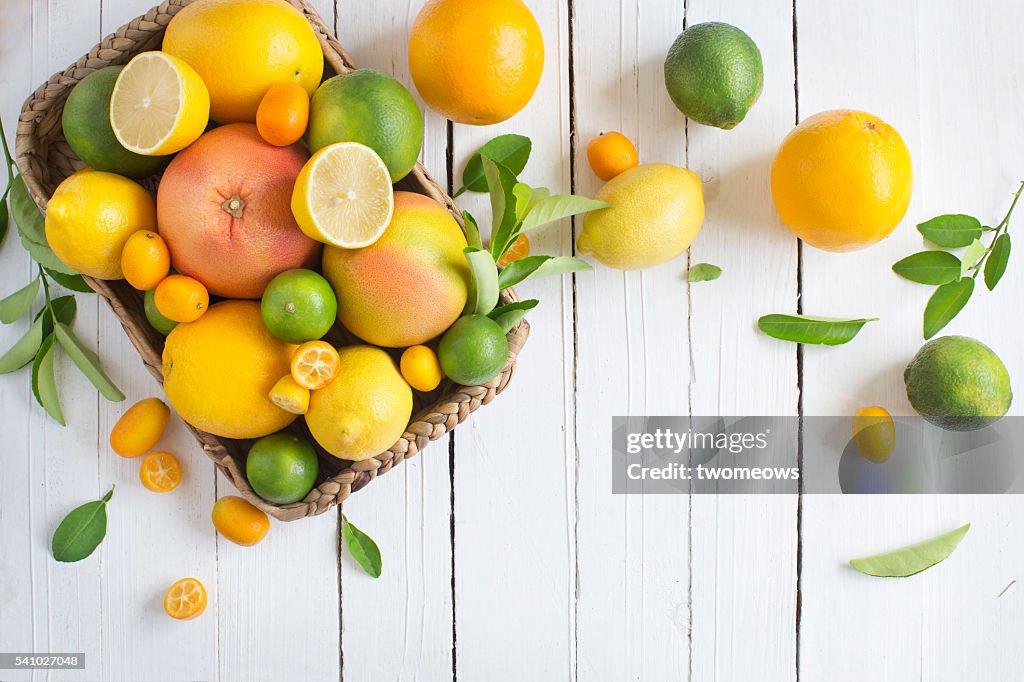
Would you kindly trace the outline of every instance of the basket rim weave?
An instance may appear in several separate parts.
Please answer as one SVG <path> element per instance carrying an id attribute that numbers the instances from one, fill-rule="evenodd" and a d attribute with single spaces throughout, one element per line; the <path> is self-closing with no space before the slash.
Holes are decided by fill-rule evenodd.
<path id="1" fill-rule="evenodd" d="M 186 424 L 209 458 L 247 500 L 277 519 L 287 521 L 324 513 L 376 478 L 452 430 L 480 406 L 485 405 L 506 388 L 514 373 L 517 357 L 529 334 L 529 324 L 523 319 L 508 333 L 509 359 L 499 376 L 482 386 L 457 386 L 428 406 L 414 414 L 402 437 L 391 448 L 372 458 L 346 464 L 338 472 L 321 481 L 302 501 L 287 505 L 272 505 L 254 494 L 244 474 L 245 442 L 221 438 Z M 59 181 L 84 166 L 63 138 L 60 118 L 67 95 L 82 78 L 103 67 L 126 64 L 134 54 L 158 48 L 164 29 L 176 13 L 194 0 L 167 0 L 116 30 L 64 70 L 54 74 L 28 97 L 19 116 L 15 144 L 16 162 L 29 191 L 40 210 L 45 211 L 52 190 Z M 162 385 L 162 337 L 150 327 L 142 310 L 142 295 L 122 281 L 107 281 L 84 277 L 90 287 L 108 303 L 152 376 Z M 318 38 L 328 66 L 338 74 L 356 69 L 356 65 L 312 6 L 303 0 L 286 0 L 305 15 Z M 464 221 L 454 202 L 419 163 L 401 183 L 402 188 L 424 194 L 443 204 L 461 226 Z M 501 291 L 502 304 L 518 300 L 512 288 Z"/>

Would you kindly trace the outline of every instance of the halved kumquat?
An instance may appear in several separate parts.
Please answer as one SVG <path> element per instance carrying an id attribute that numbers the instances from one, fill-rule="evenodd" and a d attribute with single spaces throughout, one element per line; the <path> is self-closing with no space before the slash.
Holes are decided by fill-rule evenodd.
<path id="1" fill-rule="evenodd" d="M 299 386 L 312 390 L 323 388 L 333 380 L 338 372 L 340 364 L 340 358 L 336 349 L 328 343 L 320 340 L 307 342 L 299 346 L 293 355 L 290 368 L 292 377 Z"/>
<path id="2" fill-rule="evenodd" d="M 196 578 L 183 578 L 172 584 L 165 594 L 163 604 L 164 610 L 167 615 L 178 620 L 188 620 L 199 616 L 205 609 L 208 601 L 205 586 Z"/>
<path id="3" fill-rule="evenodd" d="M 148 489 L 154 492 L 169 492 L 178 486 L 182 477 L 182 471 L 179 460 L 172 454 L 162 451 L 154 451 L 145 457 L 140 468 L 140 478 L 143 485 Z"/>

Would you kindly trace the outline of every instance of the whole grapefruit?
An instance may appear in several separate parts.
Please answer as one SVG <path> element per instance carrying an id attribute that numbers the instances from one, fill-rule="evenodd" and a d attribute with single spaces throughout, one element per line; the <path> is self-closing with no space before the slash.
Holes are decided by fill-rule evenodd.
<path id="1" fill-rule="evenodd" d="M 176 156 L 166 170 L 158 188 L 157 211 L 161 234 L 169 247 L 173 268 L 201 281 L 212 294 L 228 298 L 260 298 L 268 281 L 285 270 L 314 266 L 320 255 L 321 245 L 303 234 L 294 220 L 290 206 L 293 185 L 308 156 L 301 146 L 276 147 L 263 141 L 254 124 L 238 123 L 219 127 L 203 135 L 198 141 Z"/>
<path id="2" fill-rule="evenodd" d="M 324 250 L 323 271 L 338 297 L 338 319 L 351 332 L 367 342 L 384 347 L 405 347 L 423 343 L 441 334 L 458 319 L 467 301 L 470 273 L 464 250 L 467 244 L 464 234 L 450 213 L 436 201 L 416 193 L 396 191 L 394 195 L 394 213 L 390 224 L 377 242 L 365 248 L 350 250 L 329 246 Z"/>

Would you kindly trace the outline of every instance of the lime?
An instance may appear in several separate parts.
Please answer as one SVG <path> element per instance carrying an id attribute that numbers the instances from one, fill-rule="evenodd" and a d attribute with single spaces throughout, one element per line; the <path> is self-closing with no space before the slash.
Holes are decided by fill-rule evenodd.
<path id="1" fill-rule="evenodd" d="M 315 485 L 319 467 L 316 451 L 310 443 L 289 432 L 279 432 L 256 441 L 249 451 L 246 463 L 246 475 L 254 491 L 263 499 L 274 504 L 289 504 L 302 500 Z"/>
<path id="2" fill-rule="evenodd" d="M 996 421 L 1008 411 L 1012 400 L 1012 394 L 1009 375 L 1005 366 L 995 352 L 977 340 L 962 336 L 947 336 L 932 340 L 922 346 L 907 366 L 904 375 L 908 398 L 914 409 L 929 422 L 946 430 L 968 431 L 982 428 Z"/>
<path id="3" fill-rule="evenodd" d="M 65 138 L 77 156 L 90 167 L 96 170 L 112 172 L 136 179 L 145 178 L 157 172 L 166 164 L 168 157 L 150 157 L 137 154 L 127 150 L 118 142 L 110 123 L 110 100 L 118 76 L 124 66 L 110 66 L 98 70 L 88 75 L 77 84 L 68 97 L 62 114 L 62 125 Z"/>
<path id="4" fill-rule="evenodd" d="M 276 338 L 293 343 L 300 343 L 321 338 L 329 331 L 334 322 L 337 312 L 337 299 L 328 281 L 315 271 L 304 269 L 291 269 L 278 275 L 272 279 L 265 289 L 261 305 L 262 320 Z"/>
<path id="5" fill-rule="evenodd" d="M 336 142 L 357 142 L 371 148 L 383 159 L 394 183 L 406 176 L 416 163 L 422 146 L 424 126 L 422 114 L 413 97 L 403 85 L 389 75 L 373 69 L 362 69 L 333 77 L 323 83 L 312 97 L 309 126 L 309 146 L 312 153 Z"/>
<path id="6" fill-rule="evenodd" d="M 438 349 L 438 355 L 441 367 L 445 375 L 459 384 L 469 386 L 482 385 L 494 378 L 503 368 L 507 360 L 509 349 L 507 340 L 498 324 L 486 316 L 473 314 L 463 317 L 456 321 L 442 337 Z"/>
<path id="7" fill-rule="evenodd" d="M 669 50 L 664 66 L 666 88 L 676 107 L 689 118 L 703 124 L 730 130 L 741 122 L 760 95 L 763 84 L 763 67 L 761 54 L 757 46 L 745 32 L 731 25 L 719 22 L 706 22 L 689 27 L 678 36 Z"/>
<path id="8" fill-rule="evenodd" d="M 164 316 L 157 308 L 155 302 L 155 288 L 146 291 L 144 298 L 144 309 L 148 322 L 156 331 L 165 336 L 169 334 L 179 323 Z"/>

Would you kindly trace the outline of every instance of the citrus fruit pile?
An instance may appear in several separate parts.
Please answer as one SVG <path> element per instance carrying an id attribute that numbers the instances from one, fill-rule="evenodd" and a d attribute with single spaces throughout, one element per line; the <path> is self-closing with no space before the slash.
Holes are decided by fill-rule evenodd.
<path id="1" fill-rule="evenodd" d="M 446 379 L 483 384 L 494 378 L 508 362 L 508 342 L 464 315 L 471 286 L 466 235 L 447 208 L 427 196 L 393 189 L 415 167 L 423 142 L 423 116 L 411 93 L 389 74 L 366 68 L 325 78 L 321 43 L 304 16 L 285 0 L 198 0 L 181 9 L 168 24 L 160 49 L 138 54 L 126 65 L 100 69 L 80 81 L 68 99 L 62 122 L 67 142 L 88 166 L 67 179 L 55 190 L 46 219 L 46 236 L 55 253 L 69 266 L 91 278 L 125 281 L 143 294 L 145 318 L 165 338 L 162 371 L 168 403 L 189 425 L 220 437 L 254 440 L 244 468 L 254 492 L 273 505 L 300 502 L 314 488 L 320 472 L 317 449 L 349 462 L 377 456 L 401 438 L 410 420 L 416 392 L 431 393 Z M 499 85 L 506 93 L 483 115 L 462 111 L 476 123 L 508 117 L 527 103 L 539 78 L 543 52 L 535 20 L 519 0 L 503 0 L 514 12 L 490 16 L 504 27 L 492 46 L 506 63 L 449 103 L 454 108 L 484 104 L 477 95 Z M 153 449 L 168 420 L 169 408 L 155 397 L 130 408 L 111 434 L 112 449 L 127 458 L 145 455 L 139 475 L 147 489 L 166 492 L 180 484 L 183 470 L 175 456 Z M 266 515 L 240 499 L 222 498 L 212 517 L 223 536 L 241 544 L 255 544 L 266 531 Z M 414 35 L 420 68 L 451 57 L 454 42 L 423 44 L 458 1 L 435 1 Z M 185 584 L 169 594 L 168 612 L 186 612 L 201 592 Z M 162 171 L 154 196 L 137 182 Z M 519 25 L 527 27 L 526 41 L 509 46 Z M 425 82 L 427 101 L 447 94 Z M 301 417 L 307 429 L 287 430 Z"/>

